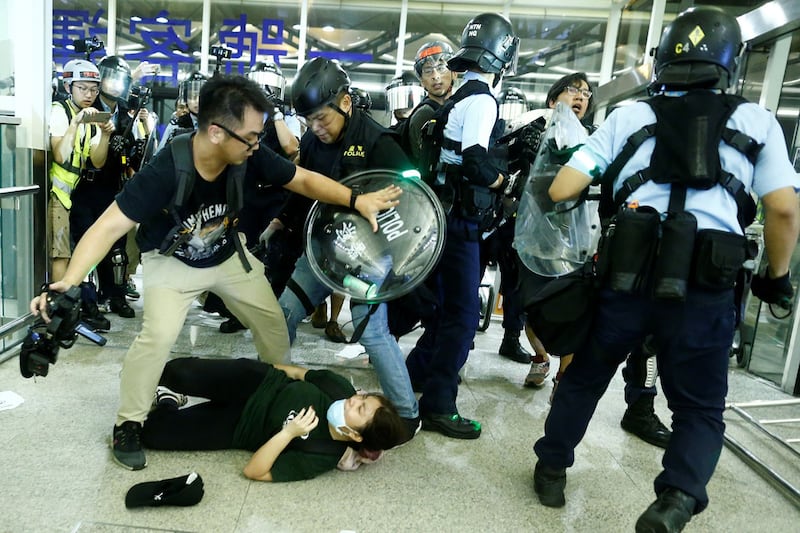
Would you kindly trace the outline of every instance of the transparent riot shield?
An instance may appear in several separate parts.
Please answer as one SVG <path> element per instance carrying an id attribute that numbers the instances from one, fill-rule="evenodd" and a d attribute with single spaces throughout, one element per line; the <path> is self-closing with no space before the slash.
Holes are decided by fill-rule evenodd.
<path id="1" fill-rule="evenodd" d="M 419 179 L 417 171 L 370 170 L 351 175 L 340 182 L 361 193 L 376 191 L 394 183 L 403 190 L 399 205 L 378 214 L 378 232 L 373 232 L 369 222 L 355 210 L 316 202 L 312 208 L 305 225 L 306 254 L 312 270 L 322 283 L 334 291 L 350 295 L 353 300 L 375 303 L 392 300 L 411 291 L 429 275 L 439 261 L 444 244 L 445 226 L 445 213 L 438 199 L 429 187 Z"/>
<path id="2" fill-rule="evenodd" d="M 517 216 L 514 246 L 524 265 L 534 273 L 548 277 L 562 276 L 580 268 L 595 251 L 601 230 L 596 201 L 574 200 L 555 203 L 549 197 L 548 190 L 556 174 L 578 146 L 584 143 L 587 137 L 587 131 L 570 108 L 558 102 L 541 140 L 538 152 L 524 187 Z"/>

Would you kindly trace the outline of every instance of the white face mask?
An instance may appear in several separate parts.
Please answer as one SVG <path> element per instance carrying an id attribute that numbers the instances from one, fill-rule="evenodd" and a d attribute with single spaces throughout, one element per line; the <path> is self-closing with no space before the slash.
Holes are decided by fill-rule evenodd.
<path id="1" fill-rule="evenodd" d="M 345 428 L 352 432 L 356 432 L 347 425 L 345 415 L 345 399 L 340 399 L 331 404 L 327 411 L 326 417 L 330 425 L 333 426 L 338 433 L 343 436 L 350 436 L 343 432 L 341 428 Z"/>

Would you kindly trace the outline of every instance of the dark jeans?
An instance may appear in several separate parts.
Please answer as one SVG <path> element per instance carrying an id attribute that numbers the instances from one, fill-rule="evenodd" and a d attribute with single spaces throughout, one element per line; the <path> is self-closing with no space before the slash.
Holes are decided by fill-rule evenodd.
<path id="1" fill-rule="evenodd" d="M 247 402 L 273 366 L 256 360 L 246 359 L 219 359 L 179 358 L 167 362 L 161 378 L 160 384 L 176 392 L 209 399 L 209 401 L 178 410 L 170 406 L 158 406 L 149 414 L 142 431 L 142 442 L 147 448 L 169 450 L 209 450 L 230 449 L 237 424 Z"/>
<path id="2" fill-rule="evenodd" d="M 560 382 L 545 424 L 545 435 L 536 442 L 534 449 L 542 464 L 555 468 L 570 467 L 574 461 L 574 449 L 582 438 L 599 400 L 605 391 L 619 364 L 651 332 L 658 347 L 657 362 L 663 390 L 672 414 L 672 436 L 662 459 L 663 470 L 654 481 L 657 495 L 668 487 L 675 487 L 697 499 L 696 513 L 708 505 L 706 486 L 717 464 L 723 443 L 725 401 L 729 352 L 734 330 L 734 308 L 733 291 L 714 292 L 691 290 L 685 303 L 657 301 L 604 290 L 601 296 L 597 318 L 587 347 L 575 354 L 574 360 Z"/>
<path id="3" fill-rule="evenodd" d="M 419 401 L 420 414 L 451 414 L 457 412 L 456 403 L 458 388 L 458 373 L 467 359 L 478 324 L 480 311 L 478 294 L 479 278 L 479 242 L 468 237 L 477 233 L 477 225 L 457 217 L 449 217 L 447 223 L 447 235 L 442 257 L 434 274 L 434 284 L 441 306 L 434 324 L 425 324 L 425 331 L 408 357 L 406 363 L 412 383 L 424 383 L 423 394 Z"/>

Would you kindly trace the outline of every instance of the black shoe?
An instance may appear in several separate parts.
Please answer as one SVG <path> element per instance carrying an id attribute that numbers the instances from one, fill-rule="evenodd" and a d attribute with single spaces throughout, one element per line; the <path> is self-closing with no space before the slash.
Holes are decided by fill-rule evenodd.
<path id="1" fill-rule="evenodd" d="M 133 470 L 140 470 L 146 467 L 146 458 L 141 446 L 140 440 L 142 427 L 141 423 L 132 421 L 127 421 L 118 426 L 114 426 L 113 432 L 112 453 L 115 462 L 128 469 Z"/>
<path id="2" fill-rule="evenodd" d="M 481 434 L 481 424 L 476 421 L 461 417 L 458 413 L 449 415 L 441 414 L 431 414 L 422 416 L 422 429 L 429 431 L 435 431 L 452 438 L 461 439 L 477 439 Z"/>
<path id="3" fill-rule="evenodd" d="M 110 311 L 117 314 L 121 317 L 126 318 L 131 318 L 135 317 L 135 313 L 133 309 L 127 302 L 125 298 L 120 296 L 114 296 L 109 299 L 109 303 Z"/>
<path id="4" fill-rule="evenodd" d="M 671 432 L 660 420 L 653 410 L 653 395 L 641 395 L 639 399 L 628 407 L 621 420 L 620 424 L 623 429 L 652 445 L 662 448 L 666 448 L 669 442 L 671 436 Z"/>
<path id="5" fill-rule="evenodd" d="M 541 504 L 545 506 L 557 508 L 563 507 L 565 504 L 564 490 L 566 485 L 566 468 L 550 468 L 543 465 L 540 460 L 536 464 L 534 472 L 534 490 Z"/>
<path id="6" fill-rule="evenodd" d="M 693 515 L 696 502 L 695 498 L 675 488 L 667 488 L 658 497 L 637 520 L 635 528 L 636 533 L 676 533 L 682 531 Z"/>
<path id="7" fill-rule="evenodd" d="M 82 306 L 81 317 L 81 321 L 94 331 L 105 332 L 109 331 L 111 326 L 110 322 L 97 308 L 96 304 L 91 304 Z M 89 309 L 89 311 L 85 311 L 84 309 Z"/>
<path id="8" fill-rule="evenodd" d="M 234 333 L 241 330 L 247 329 L 237 318 L 233 317 L 220 324 L 219 329 L 220 333 Z"/>
<path id="9" fill-rule="evenodd" d="M 511 335 L 505 335 L 500 345 L 498 353 L 502 356 L 516 362 L 527 364 L 531 362 L 531 354 L 524 349 L 521 345 L 518 338 Z"/>
<path id="10" fill-rule="evenodd" d="M 325 334 L 328 339 L 333 342 L 338 343 L 346 343 L 347 339 L 341 330 L 339 324 L 335 321 L 329 321 L 325 329 Z"/>

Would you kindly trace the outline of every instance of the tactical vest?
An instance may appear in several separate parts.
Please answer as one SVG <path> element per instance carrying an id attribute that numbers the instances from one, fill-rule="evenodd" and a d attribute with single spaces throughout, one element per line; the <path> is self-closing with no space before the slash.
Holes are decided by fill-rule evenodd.
<path id="1" fill-rule="evenodd" d="M 51 190 L 67 210 L 71 209 L 72 204 L 71 195 L 80 179 L 82 169 L 90 154 L 91 143 L 96 131 L 96 125 L 87 124 L 83 136 L 76 134 L 72 151 L 69 158 L 60 164 L 54 160 L 51 165 L 49 174 L 52 182 Z M 70 122 L 76 116 L 77 112 L 68 101 L 61 101 L 52 103 L 53 107 L 59 105 L 63 107 Z"/>
<path id="2" fill-rule="evenodd" d="M 601 218 L 610 218 L 633 192 L 649 180 L 661 184 L 670 184 L 673 189 L 692 189 L 707 190 L 716 185 L 722 186 L 736 201 L 738 208 L 737 218 L 743 230 L 755 219 L 756 205 L 740 180 L 722 169 L 719 156 L 719 142 L 724 142 L 740 152 L 754 165 L 763 146 L 742 132 L 726 127 L 727 122 L 738 106 L 747 101 L 738 96 L 701 91 L 692 91 L 680 97 L 657 96 L 644 101 L 653 109 L 657 119 L 656 123 L 645 126 L 630 136 L 619 154 L 611 163 L 602 178 L 602 196 L 600 204 Z M 622 169 L 645 140 L 656 136 L 656 144 L 648 167 L 625 179 L 616 194 L 612 194 L 614 182 Z M 680 200 L 680 210 L 684 206 Z M 671 206 L 675 201 L 671 198 Z"/>

